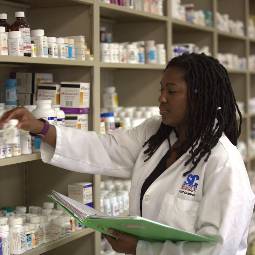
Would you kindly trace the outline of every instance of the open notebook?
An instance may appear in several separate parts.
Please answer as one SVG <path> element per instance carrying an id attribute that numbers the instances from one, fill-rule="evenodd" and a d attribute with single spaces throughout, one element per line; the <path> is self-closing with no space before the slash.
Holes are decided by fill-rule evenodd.
<path id="1" fill-rule="evenodd" d="M 125 233 L 130 234 L 137 237 L 139 240 L 156 241 L 164 241 L 168 240 L 175 241 L 206 242 L 213 242 L 217 239 L 213 236 L 204 236 L 188 232 L 178 229 L 156 222 L 137 216 L 117 217 L 119 216 L 108 216 L 88 206 L 82 204 L 74 200 L 55 191 L 53 191 L 49 196 L 51 199 L 64 208 L 68 213 L 79 221 L 82 225 L 96 230 L 105 234 L 108 234 L 106 230 L 110 228 Z"/>

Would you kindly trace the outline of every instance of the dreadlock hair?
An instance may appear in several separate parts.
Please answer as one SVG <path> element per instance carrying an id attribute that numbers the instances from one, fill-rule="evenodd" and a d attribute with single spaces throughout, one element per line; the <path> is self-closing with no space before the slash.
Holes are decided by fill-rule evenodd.
<path id="1" fill-rule="evenodd" d="M 220 64 L 218 60 L 212 57 L 201 54 L 192 53 L 186 54 L 176 57 L 169 61 L 165 70 L 171 67 L 177 68 L 184 72 L 184 79 L 187 85 L 188 109 L 186 137 L 186 142 L 181 146 L 183 151 L 178 151 L 179 156 L 188 150 L 190 155 L 189 159 L 185 162 L 185 166 L 192 162 L 192 168 L 183 174 L 185 176 L 192 172 L 203 157 L 206 163 L 211 153 L 212 148 L 216 145 L 223 132 L 224 132 L 233 145 L 237 145 L 237 140 L 241 132 L 242 116 L 237 104 L 228 74 L 224 66 Z M 169 138 L 170 133 L 175 130 L 173 127 L 161 123 L 159 130 L 145 142 L 144 147 L 148 144 L 148 148 L 143 152 L 147 157 L 145 161 L 149 160 L 154 153 L 165 140 Z M 236 112 L 239 116 L 239 126 L 237 121 Z"/>

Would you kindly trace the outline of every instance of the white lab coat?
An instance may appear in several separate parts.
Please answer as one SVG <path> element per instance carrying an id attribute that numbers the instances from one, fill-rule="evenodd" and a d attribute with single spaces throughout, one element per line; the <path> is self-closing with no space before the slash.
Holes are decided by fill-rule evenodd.
<path id="1" fill-rule="evenodd" d="M 143 199 L 143 217 L 186 230 L 202 234 L 214 234 L 220 236 L 220 241 L 216 244 L 181 242 L 174 243 L 170 241 L 162 243 L 157 242 L 153 243 L 139 240 L 136 255 L 246 255 L 248 230 L 254 204 L 254 197 L 243 161 L 236 147 L 235 148 L 224 134 L 213 149 L 207 162 L 201 161 L 189 177 L 183 177 L 183 173 L 191 168 L 183 164 L 188 158 L 188 153 L 184 154 L 161 175 L 147 190 Z M 118 130 L 109 135 L 100 136 L 93 132 L 86 132 L 63 127 L 57 127 L 57 142 L 55 151 L 48 145 L 43 143 L 41 149 L 43 161 L 73 171 L 114 176 L 119 177 L 132 178 L 130 196 L 130 215 L 140 215 L 140 191 L 145 180 L 154 169 L 169 147 L 167 139 L 156 151 L 149 161 L 144 162 L 145 158 L 143 145 L 146 140 L 158 130 L 161 121 L 159 118 L 151 118 L 138 127 L 128 131 Z M 173 132 L 170 136 L 171 144 L 177 139 Z"/>

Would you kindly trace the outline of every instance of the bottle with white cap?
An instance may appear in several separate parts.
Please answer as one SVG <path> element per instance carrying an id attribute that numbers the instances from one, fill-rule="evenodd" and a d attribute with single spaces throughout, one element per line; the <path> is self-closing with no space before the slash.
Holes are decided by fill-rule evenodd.
<path id="1" fill-rule="evenodd" d="M 22 56 L 24 55 L 23 46 L 23 42 L 22 35 L 20 31 L 12 31 L 8 32 L 8 52 L 10 56 Z"/>
<path id="2" fill-rule="evenodd" d="M 58 51 L 56 37 L 49 37 L 47 38 L 48 40 L 48 57 L 51 58 L 58 58 Z"/>
<path id="3" fill-rule="evenodd" d="M 39 57 L 48 57 L 48 42 L 47 38 L 43 29 L 36 29 L 31 31 L 31 37 L 35 44 L 36 50 L 36 56 Z"/>
<path id="4" fill-rule="evenodd" d="M 25 17 L 25 13 L 21 11 L 17 12 L 15 12 L 16 21 L 12 24 L 11 29 L 13 31 L 20 31 L 22 35 L 23 42 L 24 48 L 24 56 L 31 56 L 31 42 L 30 27 L 28 23 L 26 22 Z"/>
<path id="5" fill-rule="evenodd" d="M 7 24 L 7 16 L 8 18 L 7 13 L 0 13 L 0 26 L 6 27 L 5 28 L 5 32 L 9 32 L 10 30 L 10 26 L 8 22 Z"/>
<path id="6" fill-rule="evenodd" d="M 4 26 L 0 26 L 0 55 L 8 55 L 8 33 L 6 32 L 6 28 Z"/>
<path id="7" fill-rule="evenodd" d="M 20 217 L 11 217 L 9 218 L 10 234 L 10 248 L 11 254 L 16 255 L 24 253 L 26 251 L 27 243 L 25 231 L 25 229 L 23 225 L 23 219 Z"/>
<path id="8" fill-rule="evenodd" d="M 57 41 L 58 54 L 58 58 L 62 59 L 66 59 L 66 49 L 65 42 L 64 38 L 57 38 L 57 39 L 56 43 Z"/>
<path id="9" fill-rule="evenodd" d="M 36 109 L 32 111 L 32 113 L 37 119 L 42 118 L 46 120 L 51 124 L 55 124 L 56 120 L 56 114 L 53 108 L 52 107 L 52 101 L 50 100 L 37 100 L 37 105 Z"/>
<path id="10" fill-rule="evenodd" d="M 52 202 L 44 202 L 43 204 L 43 208 L 46 209 L 54 209 L 54 203 Z"/>
<path id="11" fill-rule="evenodd" d="M 2 250 L 2 255 L 10 255 L 10 245 L 9 230 L 9 226 L 7 224 L 7 220 L 6 223 L 1 225 L 0 223 L 0 238 L 2 241 L 2 247 L 1 252 Z"/>
<path id="12" fill-rule="evenodd" d="M 119 107 L 118 106 L 118 94 L 116 92 L 116 88 L 113 86 L 108 86 L 110 87 L 105 87 L 103 97 L 103 107 L 107 108 L 111 108 L 111 109 Z"/>

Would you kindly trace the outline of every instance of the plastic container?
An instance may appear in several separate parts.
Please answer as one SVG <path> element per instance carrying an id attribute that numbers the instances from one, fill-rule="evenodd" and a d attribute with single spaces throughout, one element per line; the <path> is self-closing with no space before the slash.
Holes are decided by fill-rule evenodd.
<path id="1" fill-rule="evenodd" d="M 38 100 L 36 109 L 32 111 L 32 113 L 37 119 L 42 118 L 46 120 L 51 124 L 55 124 L 56 118 L 56 114 L 51 104 L 53 102 L 50 100 Z"/>
<path id="2" fill-rule="evenodd" d="M 156 45 L 157 53 L 157 60 L 158 64 L 165 65 L 166 63 L 166 52 L 164 44 L 158 44 Z"/>
<path id="3" fill-rule="evenodd" d="M 32 30 L 31 33 L 32 39 L 34 42 L 36 50 L 36 56 L 39 57 L 48 57 L 48 42 L 47 38 L 44 33 L 44 30 L 42 29 L 35 29 L 37 30 Z"/>
<path id="4" fill-rule="evenodd" d="M 30 27 L 28 23 L 26 22 L 25 17 L 25 13 L 23 12 L 15 12 L 16 21 L 11 25 L 11 30 L 14 31 L 20 31 L 23 42 L 23 50 L 24 56 L 31 56 L 31 42 Z"/>
<path id="5" fill-rule="evenodd" d="M 74 39 L 70 38 L 68 40 L 68 59 L 69 59 L 73 60 L 75 57 L 75 52 L 74 43 Z"/>
<path id="6" fill-rule="evenodd" d="M 8 32 L 8 54 L 11 56 L 23 56 L 24 54 L 24 49 L 23 45 L 22 33 L 19 31 L 12 31 Z"/>
<path id="7" fill-rule="evenodd" d="M 18 123 L 18 120 L 16 119 L 12 119 L 5 123 L 4 125 L 3 138 L 6 144 L 14 145 L 20 143 L 20 133 L 18 128 L 16 127 Z"/>
<path id="8" fill-rule="evenodd" d="M 28 131 L 21 130 L 20 142 L 21 144 L 21 154 L 27 155 L 28 154 L 32 154 L 32 138 Z"/>
<path id="9" fill-rule="evenodd" d="M 115 129 L 115 122 L 114 113 L 112 112 L 108 112 L 104 113 L 100 113 L 102 114 L 100 115 L 102 120 L 105 122 L 105 128 L 107 134 L 110 131 Z"/>
<path id="10" fill-rule="evenodd" d="M 58 58 L 58 49 L 56 41 L 56 37 L 49 37 L 47 38 L 48 42 L 48 57 L 51 58 Z"/>
<path id="11" fill-rule="evenodd" d="M 10 255 L 10 238 L 9 227 L 6 223 L 5 225 L 0 225 L 0 238 L 2 241 L 2 247 L 1 252 L 2 250 L 2 255 Z"/>
<path id="12" fill-rule="evenodd" d="M 0 55 L 8 55 L 8 33 L 4 30 L 6 30 L 6 28 L 2 26 L 0 26 Z"/>
<path id="13" fill-rule="evenodd" d="M 20 254 L 24 253 L 26 251 L 27 243 L 25 231 L 25 229 L 23 225 L 23 221 L 22 218 L 18 217 L 11 217 L 10 219 L 9 217 L 10 233 L 10 250 L 12 255 Z"/>
<path id="14" fill-rule="evenodd" d="M 7 21 L 7 19 L 8 17 L 6 13 L 0 13 L 0 26 L 6 27 L 5 28 L 5 32 L 9 32 L 11 27 Z"/>
<path id="15" fill-rule="evenodd" d="M 64 38 L 57 38 L 56 43 L 57 43 L 58 53 L 58 58 L 65 59 L 66 59 L 66 49 L 65 42 Z"/>
<path id="16" fill-rule="evenodd" d="M 54 203 L 50 202 L 44 202 L 43 204 L 43 208 L 46 209 L 53 209 L 54 207 Z"/>
<path id="17" fill-rule="evenodd" d="M 106 108 L 111 108 L 111 109 L 119 107 L 118 106 L 118 96 L 116 92 L 116 88 L 112 86 L 111 87 L 107 87 L 104 89 L 103 100 L 103 107 Z"/>
<path id="18" fill-rule="evenodd" d="M 64 111 L 60 109 L 60 105 L 54 105 L 53 107 L 56 113 L 57 118 L 57 122 L 56 125 L 59 126 L 65 126 L 65 115 Z"/>
<path id="19" fill-rule="evenodd" d="M 157 62 L 157 56 L 155 44 L 155 41 L 151 40 L 150 41 L 146 41 L 146 64 L 156 64 Z"/>

